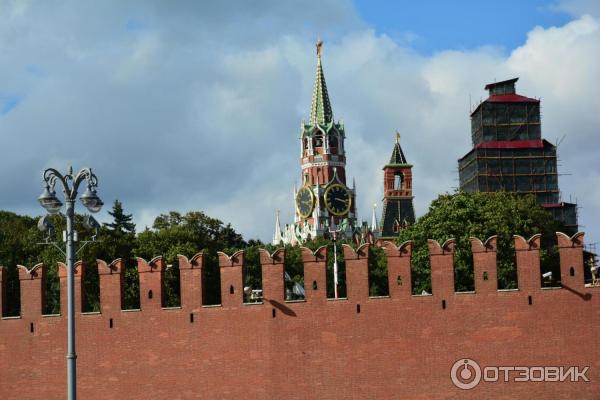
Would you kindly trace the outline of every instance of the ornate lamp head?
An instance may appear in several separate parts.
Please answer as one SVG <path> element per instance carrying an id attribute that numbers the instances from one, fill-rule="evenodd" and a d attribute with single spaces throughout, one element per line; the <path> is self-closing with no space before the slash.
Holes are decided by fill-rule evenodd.
<path id="1" fill-rule="evenodd" d="M 95 213 L 101 210 L 104 203 L 97 195 L 96 190 L 94 186 L 88 184 L 88 186 L 86 190 L 81 197 L 81 202 L 90 212 Z"/>
<path id="2" fill-rule="evenodd" d="M 63 204 L 56 196 L 54 189 L 49 185 L 47 185 L 42 193 L 38 198 L 39 203 L 40 202 L 41 206 L 45 208 L 50 214 L 55 214 L 59 212 Z"/>

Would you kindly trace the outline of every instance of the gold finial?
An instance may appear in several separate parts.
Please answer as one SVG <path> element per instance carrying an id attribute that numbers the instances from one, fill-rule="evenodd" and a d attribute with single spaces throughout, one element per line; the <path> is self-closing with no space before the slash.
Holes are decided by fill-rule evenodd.
<path id="1" fill-rule="evenodd" d="M 319 38 L 316 43 L 316 48 L 318 57 L 322 56 L 321 55 L 321 50 L 323 45 L 323 41 Z"/>
<path id="2" fill-rule="evenodd" d="M 400 139 L 400 134 L 396 129 L 396 143 L 398 143 L 399 145 Z"/>

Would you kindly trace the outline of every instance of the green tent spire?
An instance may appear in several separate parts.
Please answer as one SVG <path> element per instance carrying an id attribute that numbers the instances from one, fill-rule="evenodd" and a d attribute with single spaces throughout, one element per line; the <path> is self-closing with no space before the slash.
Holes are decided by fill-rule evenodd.
<path id="1" fill-rule="evenodd" d="M 394 146 L 390 161 L 388 165 L 403 165 L 408 164 L 406 160 L 405 156 L 400 145 L 400 135 L 397 131 L 396 134 L 396 142 Z"/>
<path id="2" fill-rule="evenodd" d="M 316 75 L 312 99 L 310 122 L 312 126 L 317 124 L 324 125 L 331 123 L 333 120 L 333 115 L 328 94 L 321 62 L 321 54 L 323 42 L 319 39 L 316 44 L 317 52 L 317 64 Z"/>

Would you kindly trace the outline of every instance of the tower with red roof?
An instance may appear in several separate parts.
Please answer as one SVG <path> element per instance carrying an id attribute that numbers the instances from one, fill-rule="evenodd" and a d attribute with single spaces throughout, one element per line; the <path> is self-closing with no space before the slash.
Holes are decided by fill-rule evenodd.
<path id="1" fill-rule="evenodd" d="M 556 146 L 541 137 L 540 100 L 523 96 L 516 93 L 515 86 L 518 78 L 486 85 L 485 89 L 489 91 L 489 97 L 478 105 L 471 114 L 471 132 L 473 147 L 466 155 L 459 160 L 459 172 L 460 190 L 467 192 L 487 192 L 506 191 L 534 195 L 539 203 L 553 214 L 556 219 L 564 223 L 569 232 L 575 233 L 578 229 L 576 204 L 562 201 L 558 184 L 557 156 Z"/>

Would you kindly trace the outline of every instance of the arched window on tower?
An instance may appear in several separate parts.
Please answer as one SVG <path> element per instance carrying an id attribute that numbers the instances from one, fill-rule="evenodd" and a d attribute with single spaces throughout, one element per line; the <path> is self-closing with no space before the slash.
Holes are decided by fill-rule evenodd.
<path id="1" fill-rule="evenodd" d="M 398 220 L 396 219 L 395 218 L 393 225 L 392 224 L 392 229 L 394 233 L 399 233 L 400 229 L 400 224 Z"/>
<path id="2" fill-rule="evenodd" d="M 333 149 L 337 151 L 338 143 L 338 139 L 336 135 L 332 135 L 330 136 L 329 137 L 329 143 L 330 151 Z"/>
<path id="3" fill-rule="evenodd" d="M 319 135 L 314 137 L 314 141 L 313 146 L 316 147 L 322 147 L 323 145 L 323 137 Z"/>
<path id="4" fill-rule="evenodd" d="M 401 190 L 403 189 L 404 181 L 404 176 L 402 172 L 399 171 L 394 173 L 394 185 L 393 189 L 396 190 Z"/>

